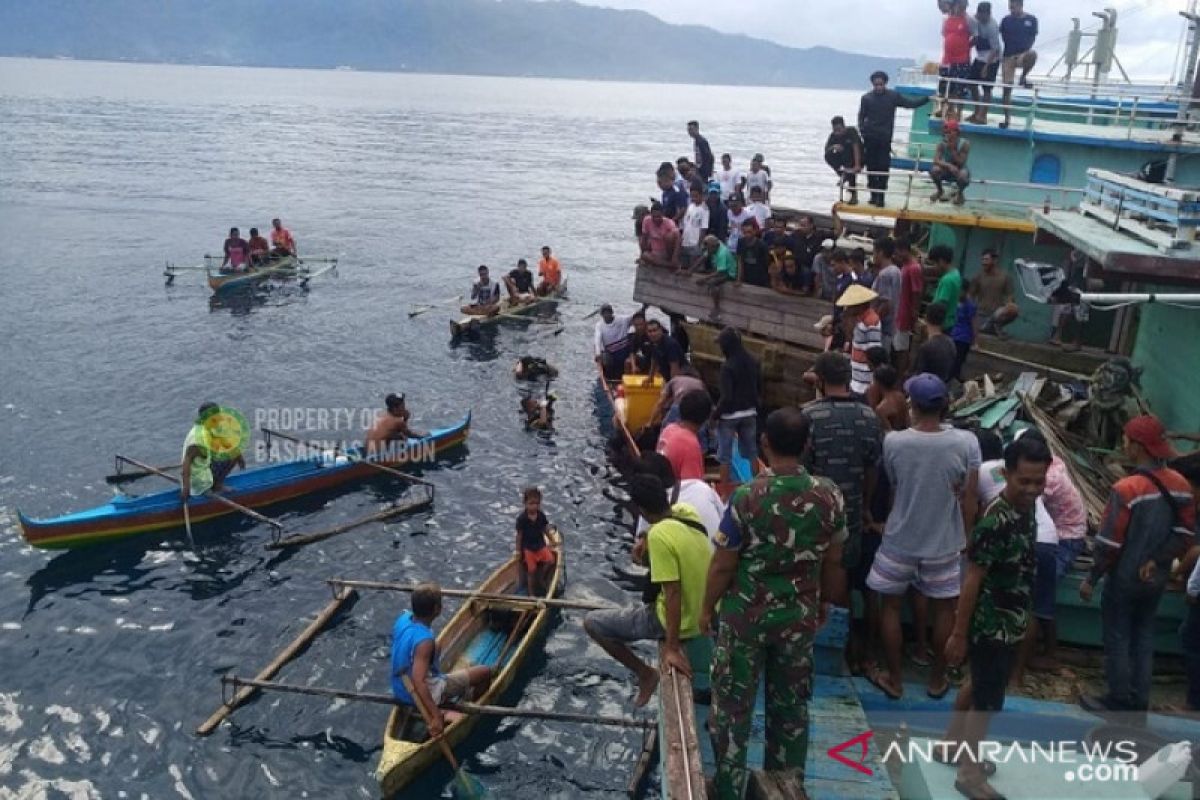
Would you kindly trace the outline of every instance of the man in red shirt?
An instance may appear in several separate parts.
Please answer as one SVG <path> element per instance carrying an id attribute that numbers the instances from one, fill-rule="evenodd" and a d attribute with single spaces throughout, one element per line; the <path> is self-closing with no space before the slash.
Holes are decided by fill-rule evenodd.
<path id="1" fill-rule="evenodd" d="M 943 53 L 939 73 L 943 80 L 939 84 L 938 95 L 949 103 L 959 100 L 967 93 L 965 84 L 961 82 L 969 78 L 971 57 L 971 23 L 966 14 L 967 0 L 940 0 L 939 6 L 947 15 L 943 23 L 942 33 L 943 39 Z"/>
<path id="2" fill-rule="evenodd" d="M 924 292 L 924 275 L 921 265 L 911 252 L 911 246 L 907 237 L 898 237 L 895 241 L 894 263 L 901 269 L 901 277 L 895 324 L 896 333 L 893 338 L 892 347 L 895 354 L 896 367 L 900 375 L 905 375 L 911 360 L 911 353 L 913 349 L 913 340 Z"/>
<path id="3" fill-rule="evenodd" d="M 707 391 L 693 391 L 684 395 L 679 404 L 680 420 L 665 427 L 660 434 L 656 451 L 668 459 L 678 480 L 703 479 L 705 474 L 703 453 L 699 441 L 699 432 L 707 422 L 712 412 L 712 402 Z"/>
<path id="4" fill-rule="evenodd" d="M 1174 455 L 1161 422 L 1153 415 L 1141 415 L 1125 423 L 1123 441 L 1124 454 L 1136 464 L 1133 474 L 1114 483 L 1099 533 L 1095 540 L 1093 569 L 1078 591 L 1085 603 L 1091 600 L 1094 585 L 1104 578 L 1101 606 L 1102 633 L 1107 694 L 1101 697 L 1082 696 L 1079 704 L 1089 711 L 1146 711 L 1149 706 L 1157 610 L 1175 557 L 1184 554 L 1195 541 L 1196 509 L 1189 481 L 1164 463 Z"/>

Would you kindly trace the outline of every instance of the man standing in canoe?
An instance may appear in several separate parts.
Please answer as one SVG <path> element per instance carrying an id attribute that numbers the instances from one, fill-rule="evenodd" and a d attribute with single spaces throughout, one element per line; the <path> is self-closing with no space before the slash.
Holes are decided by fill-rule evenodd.
<path id="1" fill-rule="evenodd" d="M 422 706 L 431 713 L 429 736 L 434 739 L 443 733 L 447 720 L 458 718 L 457 713 L 440 710 L 441 703 L 470 698 L 473 690 L 488 685 L 492 676 L 491 667 L 478 665 L 444 674 L 439 667 L 436 639 L 431 626 L 442 611 L 441 591 L 438 583 L 428 582 L 417 586 L 411 597 L 412 609 L 401 614 L 394 625 L 391 655 L 391 682 L 393 694 L 401 702 L 411 706 L 415 705 L 414 698 L 405 685 L 404 678 L 408 679 Z"/>
<path id="2" fill-rule="evenodd" d="M 408 440 L 422 438 L 426 435 L 415 432 L 409 426 L 410 412 L 407 408 L 405 395 L 391 393 L 385 399 L 386 412 L 379 416 L 367 433 L 364 449 L 368 458 L 373 460 L 394 461 L 402 454 Z M 399 443 L 400 453 L 392 452 Z"/>
<path id="3" fill-rule="evenodd" d="M 692 669 L 681 642 L 699 635 L 699 619 L 711 554 L 707 531 L 696 510 L 686 505 L 670 506 L 667 488 L 658 477 L 638 474 L 630 480 L 629 495 L 640 516 L 650 524 L 644 548 L 635 547 L 633 558 L 648 557 L 650 591 L 642 604 L 626 608 L 588 612 L 583 625 L 590 637 L 610 655 L 636 674 L 639 691 L 634 705 L 641 707 L 648 703 L 659 683 L 659 671 L 642 661 L 628 646 L 635 641 L 664 641 L 663 656 L 665 663 L 691 677 Z"/>
<path id="4" fill-rule="evenodd" d="M 229 237 L 225 240 L 223 248 L 224 256 L 220 269 L 221 273 L 240 272 L 244 271 L 249 267 L 250 251 L 248 242 L 241 238 L 239 229 L 235 227 L 230 229 Z"/>
<path id="5" fill-rule="evenodd" d="M 273 229 L 271 233 L 272 255 L 276 257 L 294 256 L 298 256 L 296 245 L 293 237 L 289 230 L 283 226 L 279 218 L 272 219 Z"/>
<path id="6" fill-rule="evenodd" d="M 240 442 L 230 443 L 215 441 L 214 433 L 222 409 L 214 402 L 205 402 L 199 407 L 196 420 L 186 436 L 183 449 L 180 486 L 181 500 L 186 503 L 191 495 L 202 495 L 211 490 L 220 490 L 227 475 L 236 467 L 246 468 Z"/>

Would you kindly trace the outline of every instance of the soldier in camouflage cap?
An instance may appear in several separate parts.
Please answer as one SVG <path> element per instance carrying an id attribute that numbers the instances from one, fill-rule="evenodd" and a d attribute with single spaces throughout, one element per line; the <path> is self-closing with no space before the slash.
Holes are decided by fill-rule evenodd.
<path id="1" fill-rule="evenodd" d="M 796 408 L 783 408 L 770 414 L 761 445 L 772 470 L 735 491 L 716 539 L 717 548 L 710 569 L 700 630 L 708 631 L 717 606 L 720 602 L 720 630 L 713 666 L 713 721 L 716 729 L 717 771 L 717 798 L 742 798 L 747 780 L 747 749 L 760 675 L 766 673 L 766 769 L 792 772 L 802 779 L 808 746 L 807 700 L 811 696 L 814 635 L 824 616 L 821 602 L 845 603 L 845 580 L 840 565 L 847 528 L 841 493 L 831 481 L 810 476 L 799 463 L 810 431 L 807 418 Z"/>

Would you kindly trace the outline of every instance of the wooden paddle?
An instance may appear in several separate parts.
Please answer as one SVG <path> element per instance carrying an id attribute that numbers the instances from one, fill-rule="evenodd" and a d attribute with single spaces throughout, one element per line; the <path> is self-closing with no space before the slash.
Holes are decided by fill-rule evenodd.
<path id="1" fill-rule="evenodd" d="M 196 550 L 190 518 L 189 503 L 187 499 L 182 502 L 186 533 L 190 548 L 194 551 Z"/>
<path id="2" fill-rule="evenodd" d="M 119 484 L 157 475 L 158 473 L 151 471 L 141 470 L 126 472 L 119 472 L 107 475 L 104 479 L 107 484 Z M 155 469 L 162 471 L 173 471 L 181 468 L 182 464 L 175 464 L 173 465 L 165 465 Z"/>
<path id="3" fill-rule="evenodd" d="M 437 743 L 443 755 L 455 771 L 455 780 L 462 789 L 465 796 L 469 798 L 484 797 L 485 791 L 482 785 L 466 774 L 454 755 L 450 746 L 444 737 L 444 732 L 436 737 L 432 736 L 433 713 L 438 713 L 438 709 L 428 709 L 421 698 L 417 693 L 408 675 L 400 675 L 405 687 L 422 717 L 433 741 Z"/>
<path id="4" fill-rule="evenodd" d="M 459 294 L 452 298 L 432 304 L 418 307 L 408 313 L 408 318 L 413 318 L 436 308 L 452 303 L 461 301 L 463 295 Z"/>

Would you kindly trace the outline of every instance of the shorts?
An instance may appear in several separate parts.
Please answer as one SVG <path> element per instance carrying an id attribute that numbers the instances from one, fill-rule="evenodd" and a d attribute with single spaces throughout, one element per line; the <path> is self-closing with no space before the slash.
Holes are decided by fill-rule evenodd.
<path id="1" fill-rule="evenodd" d="M 969 92 L 965 84 L 957 81 L 969 78 L 971 67 L 969 62 L 955 64 L 945 65 L 939 68 L 939 76 L 947 81 L 947 98 L 960 98 Z"/>
<path id="2" fill-rule="evenodd" d="M 1056 551 L 1056 580 L 1061 580 L 1071 569 L 1075 561 L 1085 551 L 1085 537 L 1080 537 L 1073 539 L 1060 539 Z"/>
<path id="3" fill-rule="evenodd" d="M 439 706 L 446 702 L 462 699 L 466 697 L 470 688 L 469 672 L 465 670 L 459 670 L 446 674 L 427 678 L 427 685 L 434 702 Z"/>
<path id="4" fill-rule="evenodd" d="M 969 641 L 968 652 L 971 684 L 972 710 L 984 712 L 998 712 L 1003 709 L 1006 691 L 1017 646 L 1003 643 L 993 639 Z"/>
<path id="5" fill-rule="evenodd" d="M 666 634 L 653 605 L 641 605 L 608 610 L 594 610 L 586 614 L 583 622 L 586 631 L 594 638 L 625 642 L 648 641 L 658 641 L 666 638 Z"/>
<path id="6" fill-rule="evenodd" d="M 534 550 L 522 549 L 522 555 L 526 571 L 533 574 L 541 563 L 554 564 L 556 560 L 554 553 L 549 547 L 542 547 L 540 550 Z"/>
<path id="7" fill-rule="evenodd" d="M 916 557 L 905 554 L 889 546 L 885 538 L 875 555 L 866 583 L 870 589 L 884 595 L 904 595 L 910 585 L 921 594 L 931 599 L 949 599 L 957 597 L 960 593 L 961 573 L 959 553 L 931 558 Z"/>
<path id="8" fill-rule="evenodd" d="M 970 80 L 987 83 L 994 83 L 998 73 L 1001 61 L 997 60 L 989 63 L 980 60 L 976 60 L 972 62 L 969 75 Z M 990 89 L 990 87 L 980 87 L 984 89 Z"/>
<path id="9" fill-rule="evenodd" d="M 1013 84 L 1015 79 L 1017 70 L 1019 69 L 1029 51 L 1026 51 L 1012 55 L 1004 57 L 1002 68 L 1003 84 Z"/>
<path id="10" fill-rule="evenodd" d="M 861 534 L 860 556 L 857 565 L 847 570 L 847 575 L 850 589 L 864 592 L 869 590 L 867 580 L 883 537 L 876 533 L 864 530 Z"/>
<path id="11" fill-rule="evenodd" d="M 1045 543 L 1036 543 L 1036 556 L 1037 560 L 1035 578 L 1033 588 L 1033 612 L 1035 617 L 1044 620 L 1053 620 L 1055 616 L 1057 576 L 1057 553 L 1059 546 L 1055 544 Z"/>
<path id="12" fill-rule="evenodd" d="M 722 465 L 732 464 L 733 444 L 736 435 L 740 456 L 752 462 L 757 458 L 757 419 L 755 415 L 734 419 L 721 419 L 717 421 L 718 462 Z"/>
<path id="13" fill-rule="evenodd" d="M 913 335 L 912 331 L 897 331 L 893 336 L 891 342 L 891 348 L 893 352 L 905 352 L 909 351 L 912 343 Z"/>
<path id="14" fill-rule="evenodd" d="M 1056 304 L 1052 307 L 1052 321 L 1054 325 L 1059 325 L 1066 319 L 1072 317 L 1079 322 L 1084 322 L 1088 321 L 1090 314 L 1090 307 L 1085 303 L 1081 303 L 1077 305 Z"/>

